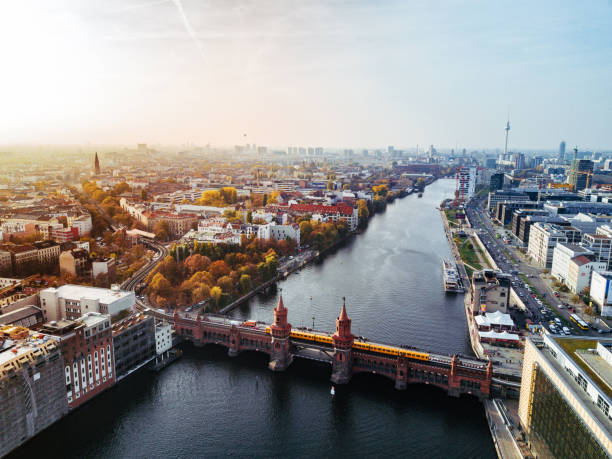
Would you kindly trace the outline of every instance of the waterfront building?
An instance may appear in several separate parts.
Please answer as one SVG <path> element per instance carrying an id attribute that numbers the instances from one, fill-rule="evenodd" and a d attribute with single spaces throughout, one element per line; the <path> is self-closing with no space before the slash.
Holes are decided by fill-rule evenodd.
<path id="1" fill-rule="evenodd" d="M 475 167 L 462 167 L 457 171 L 458 179 L 458 190 L 457 188 L 458 197 L 463 199 L 464 201 L 468 201 L 474 196 L 476 184 L 476 173 L 477 171 Z"/>
<path id="2" fill-rule="evenodd" d="M 300 244 L 300 232 L 299 225 L 278 225 L 273 223 L 262 225 L 258 225 L 257 230 L 257 239 L 264 240 L 272 239 L 277 240 L 292 239 L 296 241 L 298 248 Z"/>
<path id="3" fill-rule="evenodd" d="M 164 353 L 172 348 L 172 327 L 168 322 L 164 321 L 157 321 L 155 324 L 155 346 L 156 354 L 159 355 Z"/>
<path id="4" fill-rule="evenodd" d="M 533 453 L 537 457 L 573 457 L 604 458 L 612 456 L 612 434 L 610 376 L 612 372 L 611 340 L 598 340 L 590 338 L 563 338 L 544 333 L 543 344 L 537 344 L 528 337 L 525 344 L 519 406 L 519 418 Z"/>
<path id="5" fill-rule="evenodd" d="M 139 313 L 130 316 L 112 325 L 112 330 L 115 364 L 115 376 L 118 381 L 133 371 L 139 368 L 154 359 L 156 354 L 156 337 L 154 319 L 153 317 Z"/>
<path id="6" fill-rule="evenodd" d="M 511 275 L 489 269 L 485 269 L 480 271 L 475 271 L 472 275 L 472 287 L 470 291 L 471 298 L 470 303 L 471 314 L 476 315 L 481 312 L 496 312 L 507 313 L 509 305 L 511 284 Z"/>
<path id="7" fill-rule="evenodd" d="M 131 308 L 135 303 L 135 292 L 122 291 L 116 285 L 109 289 L 68 284 L 55 288 L 48 288 L 40 291 L 40 303 L 45 321 L 57 321 L 63 319 L 75 320 L 89 312 L 97 312 L 113 316 L 121 311 Z"/>
<path id="8" fill-rule="evenodd" d="M 13 326 L 2 326 L 0 330 L 0 457 L 5 455 L 52 424 L 66 414 L 68 409 L 63 361 L 59 343 L 50 336 L 32 332 L 25 328 Z"/>
<path id="9" fill-rule="evenodd" d="M 328 206 L 324 205 L 310 204 L 291 204 L 287 209 L 290 214 L 303 216 L 308 214 L 311 215 L 317 214 L 321 216 L 323 220 L 336 222 L 339 221 L 345 221 L 350 231 L 356 230 L 358 223 L 358 208 L 341 204 Z"/>
<path id="10" fill-rule="evenodd" d="M 113 385 L 115 381 L 113 370 L 114 363 L 110 316 L 91 311 L 74 321 L 70 320 L 51 321 L 42 326 L 41 332 L 58 337 L 60 341 L 64 363 L 66 395 L 68 406 L 73 409 L 79 406 Z"/>

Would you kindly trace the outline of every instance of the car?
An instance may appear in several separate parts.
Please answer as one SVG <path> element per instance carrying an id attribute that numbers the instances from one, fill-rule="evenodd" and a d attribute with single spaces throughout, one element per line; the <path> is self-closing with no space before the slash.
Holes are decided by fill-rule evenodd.
<path id="1" fill-rule="evenodd" d="M 570 329 L 568 327 L 564 326 L 562 329 L 564 334 L 566 335 L 570 335 L 571 333 Z"/>
<path id="2" fill-rule="evenodd" d="M 557 325 L 561 326 L 562 324 L 561 320 L 559 318 L 555 318 L 554 321 Z"/>
<path id="3" fill-rule="evenodd" d="M 566 307 L 562 304 L 558 304 L 557 307 L 559 309 L 563 309 Z"/>

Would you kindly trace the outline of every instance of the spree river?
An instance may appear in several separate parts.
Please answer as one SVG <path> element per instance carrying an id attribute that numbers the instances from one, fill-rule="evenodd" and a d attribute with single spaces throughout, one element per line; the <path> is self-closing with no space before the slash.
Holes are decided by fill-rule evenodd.
<path id="1" fill-rule="evenodd" d="M 327 365 L 296 359 L 284 374 L 267 371 L 267 356 L 248 352 L 231 360 L 223 348 L 213 346 L 197 349 L 187 346 L 184 357 L 158 374 L 139 371 L 63 419 L 14 452 L 14 457 L 206 457 L 229 456 L 266 457 L 358 457 L 495 458 L 495 454 L 482 405 L 473 398 L 452 399 L 436 388 L 414 384 L 404 392 L 394 391 L 393 383 L 380 376 L 360 374 L 331 398 L 329 378 L 331 371 Z M 323 262 L 309 266 L 280 283 L 292 326 L 312 326 L 314 315 L 315 329 L 331 331 L 345 295 L 354 333 L 377 341 L 411 345 L 437 352 L 471 354 L 461 296 L 445 295 L 442 288 L 441 258 L 451 256 L 436 206 L 454 191 L 454 180 L 440 180 L 427 188 L 422 198 L 412 195 L 389 205 L 385 213 L 374 216 L 367 230 L 325 257 Z M 257 297 L 232 313 L 234 317 L 256 319 L 271 322 L 278 292 Z"/>

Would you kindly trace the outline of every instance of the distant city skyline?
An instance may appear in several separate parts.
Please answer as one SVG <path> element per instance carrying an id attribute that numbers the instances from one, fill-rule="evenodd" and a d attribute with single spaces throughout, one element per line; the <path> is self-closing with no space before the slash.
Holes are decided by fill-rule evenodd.
<path id="1" fill-rule="evenodd" d="M 562 141 L 581 150 L 612 149 L 612 15 L 612 3 L 494 2 L 348 2 L 197 2 L 193 0 L 119 0 L 96 2 L 30 0 L 0 6 L 0 33 L 4 70 L 0 75 L 3 109 L 0 113 L 0 144 L 182 144 L 186 143 L 224 145 L 243 144 L 361 148 L 381 148 L 386 145 L 468 149 L 503 149 L 508 111 L 511 127 L 507 151 L 546 149 L 554 152 Z"/>

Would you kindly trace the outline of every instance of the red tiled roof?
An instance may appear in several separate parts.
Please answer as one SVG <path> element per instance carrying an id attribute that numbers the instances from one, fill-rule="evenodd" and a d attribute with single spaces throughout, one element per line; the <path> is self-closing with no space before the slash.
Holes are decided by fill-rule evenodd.
<path id="1" fill-rule="evenodd" d="M 327 214 L 334 213 L 338 213 L 349 216 L 353 214 L 353 209 L 351 206 L 339 205 L 331 206 L 311 204 L 292 204 L 289 208 L 290 211 Z"/>

